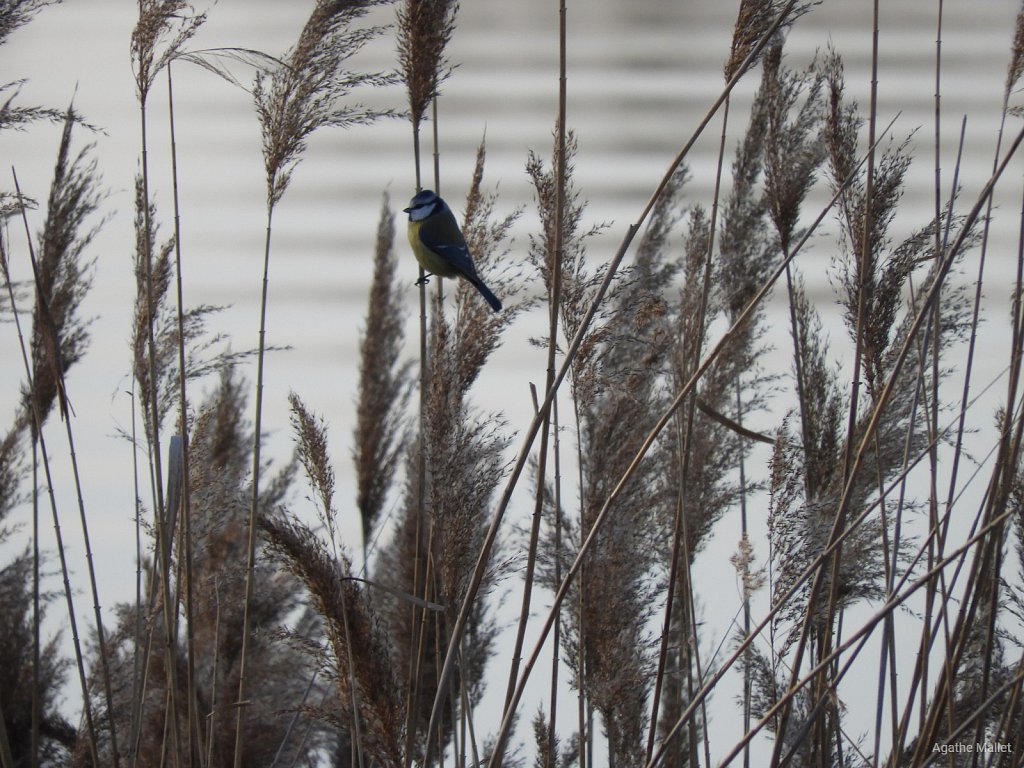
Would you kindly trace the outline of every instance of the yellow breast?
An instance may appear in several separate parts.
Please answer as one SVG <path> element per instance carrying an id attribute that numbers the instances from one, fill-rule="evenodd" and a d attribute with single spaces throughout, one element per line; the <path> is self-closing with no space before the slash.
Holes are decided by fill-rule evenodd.
<path id="1" fill-rule="evenodd" d="M 454 277 L 459 274 L 447 261 L 422 243 L 420 236 L 420 228 L 430 222 L 424 221 L 409 221 L 407 233 L 410 245 L 417 260 L 426 272 L 443 277 Z"/>

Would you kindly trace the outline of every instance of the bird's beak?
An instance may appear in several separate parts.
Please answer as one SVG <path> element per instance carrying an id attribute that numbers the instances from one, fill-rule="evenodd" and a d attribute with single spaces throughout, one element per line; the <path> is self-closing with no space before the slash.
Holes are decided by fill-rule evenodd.
<path id="1" fill-rule="evenodd" d="M 408 213 L 410 213 L 412 210 L 411 206 L 403 209 L 403 212 Z"/>

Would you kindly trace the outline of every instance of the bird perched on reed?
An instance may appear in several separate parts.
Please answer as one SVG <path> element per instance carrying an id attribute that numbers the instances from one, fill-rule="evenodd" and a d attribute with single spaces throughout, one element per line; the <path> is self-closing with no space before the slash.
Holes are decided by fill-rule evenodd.
<path id="1" fill-rule="evenodd" d="M 477 274 L 465 239 L 451 210 L 441 197 L 431 190 L 424 189 L 414 196 L 405 212 L 409 214 L 408 234 L 409 242 L 418 261 L 427 273 L 422 280 L 432 274 L 444 277 L 461 277 L 474 286 L 496 312 L 502 309 L 502 303 L 486 286 Z"/>

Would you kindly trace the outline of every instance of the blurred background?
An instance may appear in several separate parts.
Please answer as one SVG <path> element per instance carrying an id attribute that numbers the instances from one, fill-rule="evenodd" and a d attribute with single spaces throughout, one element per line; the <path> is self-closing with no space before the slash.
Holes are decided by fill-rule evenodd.
<path id="1" fill-rule="evenodd" d="M 23 81 L 4 96 L 63 110 L 70 103 L 101 132 L 76 131 L 78 147 L 91 141 L 110 195 L 103 209 L 108 219 L 94 244 L 95 282 L 83 312 L 92 319 L 89 351 L 68 380 L 104 610 L 133 596 L 134 540 L 130 445 L 120 433 L 130 428 L 133 180 L 141 162 L 139 117 L 128 47 L 137 7 L 124 0 L 71 0 L 44 10 L 0 49 L 2 82 Z M 343 505 L 354 496 L 350 457 L 358 335 L 365 309 L 375 231 L 385 193 L 397 219 L 401 274 L 408 277 L 409 328 L 417 311 L 416 266 L 404 240 L 404 207 L 415 188 L 409 123 L 397 119 L 362 127 L 316 133 L 274 218 L 267 343 L 282 348 L 267 359 L 264 421 L 270 458 L 285 461 L 292 451 L 286 397 L 292 389 L 329 422 L 343 524 L 357 552 L 359 515 Z M 737 3 L 712 0 L 589 0 L 569 6 L 568 123 L 580 142 L 575 183 L 589 204 L 585 219 L 610 225 L 588 248 L 594 262 L 608 260 L 678 150 L 720 90 Z M 448 54 L 455 71 L 443 86 L 439 107 L 441 186 L 458 216 L 470 179 L 477 145 L 486 138 L 485 187 L 499 190 L 498 214 L 525 207 L 514 229 L 513 251 L 522 254 L 539 227 L 524 166 L 530 151 L 550 159 L 557 104 L 557 3 L 477 1 L 463 3 Z M 235 352 L 256 347 L 263 247 L 265 187 L 259 132 L 250 94 L 192 65 L 173 65 L 185 303 L 222 305 L 212 327 Z M 962 118 L 968 116 L 960 182 L 968 208 L 990 173 L 1017 2 L 1006 0 L 944 2 L 940 164 L 946 189 L 953 171 Z M 933 206 L 936 7 L 934 0 L 906 0 L 882 5 L 877 114 L 898 142 L 911 134 L 914 158 L 896 235 L 926 224 Z M 846 58 L 848 93 L 866 109 L 870 82 L 871 3 L 827 0 L 797 23 L 786 46 L 788 66 L 802 69 L 829 44 Z M 189 48 L 245 47 L 280 56 L 295 39 L 313 3 L 269 0 L 219 0 Z M 520 320 L 475 387 L 472 398 L 483 411 L 503 412 L 514 430 L 525 429 L 531 414 L 529 384 L 544 382 L 544 352 L 528 343 L 546 327 L 546 310 L 539 308 Z M 61 128 L 40 122 L 24 132 L 0 133 L 0 188 L 9 189 L 12 164 L 27 195 L 45 200 Z M 729 558 L 738 536 L 738 523 L 727 516 L 696 570 L 709 622 L 726 627 L 740 600 Z M 165 79 L 159 78 L 150 97 L 150 164 L 162 242 L 173 231 Z M 838 318 L 829 271 L 836 248 L 827 228 L 798 261 L 827 324 Z M 715 120 L 690 156 L 686 200 L 709 205 L 721 122 Z M 7 322 L 0 329 L 0 413 L 13 414 L 22 375 L 15 331 Z M 1007 217 L 992 242 L 992 275 L 1012 264 L 1017 201 L 997 199 L 997 216 Z M 371 43 L 352 63 L 360 71 L 388 71 L 396 66 L 393 29 Z M 1007 296 L 992 295 L 983 337 L 1004 355 Z M 727 141 L 733 148 L 745 127 L 745 111 L 758 79 L 756 73 L 738 87 Z M 9 238 L 14 277 L 25 281 L 30 273 L 22 231 L 11 223 Z M 405 109 L 404 91 L 398 86 L 355 95 L 374 107 Z M 62 451 L 54 448 L 59 497 L 72 510 L 73 490 Z M 85 571 L 77 522 L 67 521 L 65 535 L 75 573 Z M 711 728 L 726 728 L 735 703 L 719 694 Z M 373 14 L 371 23 L 392 24 L 393 7 Z M 805 209 L 815 212 L 828 197 L 818 188 Z M 781 330 L 785 308 L 780 296 L 770 310 Z M 978 425 L 989 427 L 994 409 L 981 404 Z M 231 71 L 248 85 L 254 73 L 237 64 Z M 486 698 L 479 728 L 493 729 Z M 983 384 L 999 376 L 994 368 L 977 374 Z M 532 503 L 525 495 L 513 504 L 518 515 Z M 774 429 L 778 416 L 766 417 L 760 428 Z M 783 328 L 773 343 L 789 343 Z M 42 545 L 52 551 L 49 526 Z M 846 337 L 834 332 L 837 351 Z"/>

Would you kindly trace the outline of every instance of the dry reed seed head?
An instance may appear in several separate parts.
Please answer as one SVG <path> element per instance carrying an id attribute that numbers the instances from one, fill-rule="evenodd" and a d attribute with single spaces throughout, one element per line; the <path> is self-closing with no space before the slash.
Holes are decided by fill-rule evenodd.
<path id="1" fill-rule="evenodd" d="M 456 301 L 456 317 L 451 329 L 445 329 L 445 340 L 452 345 L 445 354 L 449 363 L 442 377 L 445 385 L 455 397 L 462 398 L 476 379 L 489 356 L 501 343 L 502 335 L 525 305 L 508 302 L 502 313 L 491 312 L 467 281 L 457 280 L 453 285 Z M 490 287 L 507 301 L 521 290 L 517 280 L 520 264 L 503 259 L 511 251 L 507 244 L 509 232 L 522 211 L 518 209 L 500 219 L 495 213 L 497 193 L 483 190 L 483 173 L 486 154 L 485 144 L 478 146 L 472 183 L 467 195 L 462 229 L 477 272 Z M 436 349 L 441 354 L 442 345 Z"/>
<path id="2" fill-rule="evenodd" d="M 132 340 L 135 379 L 139 387 L 138 392 L 143 410 L 147 435 L 152 436 L 152 417 L 150 376 L 155 375 L 157 379 L 158 419 L 162 420 L 170 406 L 169 399 L 164 394 L 168 373 L 173 372 L 177 358 L 176 346 L 171 350 L 166 342 L 168 334 L 176 333 L 176 321 L 172 322 L 168 315 L 166 300 L 172 277 L 173 238 L 157 246 L 156 206 L 149 204 L 149 228 L 147 232 L 142 178 L 137 176 L 135 220 L 136 247 L 134 258 L 136 285 Z M 150 370 L 148 352 L 150 323 L 154 328 L 155 345 L 154 356 L 156 364 L 154 370 Z M 150 272 L 152 286 L 152 316 L 151 318 L 146 263 L 152 257 Z"/>
<path id="3" fill-rule="evenodd" d="M 736 570 L 742 589 L 744 599 L 748 599 L 767 583 L 766 567 L 756 568 L 752 567 L 757 561 L 752 543 L 747 535 L 743 534 L 738 544 L 737 551 L 730 556 L 730 562 Z"/>
<path id="4" fill-rule="evenodd" d="M 31 21 L 35 14 L 45 7 L 58 4 L 61 0 L 7 0 L 0 5 L 0 45 L 6 43 L 8 37 L 19 28 Z"/>
<path id="5" fill-rule="evenodd" d="M 548 168 L 540 157 L 531 151 L 528 156 L 526 170 L 534 188 L 541 228 L 540 236 L 530 235 L 529 260 L 540 271 L 549 297 L 553 289 L 553 266 L 557 261 L 561 266 L 561 281 L 559 309 L 564 338 L 570 339 L 575 336 L 604 276 L 604 266 L 600 265 L 592 272 L 587 268 L 586 249 L 588 239 L 604 230 L 607 224 L 597 224 L 585 230 L 582 223 L 586 202 L 573 183 L 574 163 L 577 146 L 576 134 L 570 130 L 566 136 L 565 159 L 565 203 L 563 211 L 563 236 L 561 253 L 556 253 L 555 223 L 557 193 L 555 161 Z M 593 359 L 606 332 L 598 325 L 581 343 L 571 375 L 573 389 L 593 385 Z M 599 310 L 598 319 L 606 318 L 607 310 Z"/>
<path id="6" fill-rule="evenodd" d="M 94 261 L 86 259 L 85 254 L 103 223 L 103 218 L 92 224 L 107 194 L 99 188 L 100 182 L 96 161 L 90 158 L 92 145 L 87 146 L 74 158 L 71 153 L 72 128 L 77 121 L 77 114 L 69 107 L 66 116 L 48 199 L 46 220 L 39 236 L 39 256 L 36 266 L 36 284 L 32 339 L 33 375 L 32 394 L 40 421 L 45 419 L 55 400 L 59 398 L 63 418 L 66 407 L 63 378 L 69 368 L 83 357 L 88 339 L 88 321 L 79 318 L 80 307 L 91 286 Z"/>
<path id="7" fill-rule="evenodd" d="M 802 204 L 815 180 L 817 169 L 826 156 L 820 133 L 822 105 L 821 98 L 823 78 L 815 63 L 803 72 L 795 72 L 783 66 L 782 42 L 780 37 L 769 46 L 763 62 L 762 96 L 764 100 L 766 120 L 764 142 L 765 195 L 769 211 L 784 250 L 788 250 L 795 234 Z"/>
<path id="8" fill-rule="evenodd" d="M 63 124 L 67 118 L 67 111 L 35 106 L 26 107 L 16 106 L 14 102 L 26 80 L 18 80 L 0 85 L 0 94 L 10 92 L 0 105 L 0 131 L 9 129 L 24 130 L 31 124 L 41 120 L 55 124 Z M 21 198 L 9 193 L 0 193 L 0 215 L 6 216 L 19 213 L 23 202 L 30 207 L 35 207 L 35 201 L 26 196 Z M 76 114 L 73 120 L 78 124 L 94 132 L 101 129 L 84 121 Z"/>
<path id="9" fill-rule="evenodd" d="M 305 584 L 317 613 L 323 618 L 331 646 L 334 683 L 337 689 L 341 722 L 351 728 L 356 715 L 352 711 L 353 682 L 360 711 L 358 717 L 365 738 L 363 746 L 367 753 L 384 766 L 401 766 L 403 727 L 401 695 L 391 666 L 387 642 L 372 611 L 370 602 L 357 583 L 351 579 L 351 562 L 343 550 L 337 559 L 329 554 L 322 540 L 306 526 L 292 516 L 264 516 L 260 522 L 271 548 L 288 568 Z"/>
<path id="10" fill-rule="evenodd" d="M 1014 36 L 1011 47 L 1011 56 L 1008 68 L 1004 96 L 1004 102 L 1009 100 L 1011 94 L 1024 72 L 1024 3 L 1017 15 L 1014 27 Z"/>
<path id="11" fill-rule="evenodd" d="M 387 496 L 396 483 L 396 471 L 400 457 L 402 437 L 405 431 L 404 410 L 411 392 L 411 362 L 400 363 L 405 311 L 397 278 L 397 259 L 394 247 L 394 219 L 386 193 L 383 199 L 374 258 L 374 268 L 364 329 L 360 339 L 360 376 L 353 456 L 357 478 L 357 505 L 360 511 L 365 546 L 383 509 Z"/>
<path id="12" fill-rule="evenodd" d="M 778 256 L 778 248 L 769 236 L 766 219 L 767 205 L 764 195 L 758 184 L 763 170 L 764 135 L 767 129 L 767 103 L 763 88 L 759 88 L 752 105 L 748 126 L 743 138 L 738 144 L 732 168 L 733 185 L 724 204 L 719 239 L 719 254 L 715 267 L 720 276 L 716 282 L 723 294 L 722 300 L 730 320 L 735 320 L 767 279 Z"/>
<path id="13" fill-rule="evenodd" d="M 139 99 L 144 102 L 155 79 L 162 69 L 174 58 L 181 53 L 182 47 L 191 39 L 206 20 L 206 13 L 197 14 L 193 6 L 185 0 L 139 0 L 139 17 L 131 38 L 131 57 L 135 67 L 134 75 Z M 157 50 L 162 44 L 163 50 Z"/>
<path id="14" fill-rule="evenodd" d="M 741 0 L 740 6 L 734 28 L 730 53 L 723 70 L 724 78 L 727 82 L 732 80 L 747 57 L 760 41 L 785 8 L 788 0 Z M 814 2 L 797 3 L 788 11 L 779 28 L 779 32 L 788 27 L 820 0 Z"/>
<path id="15" fill-rule="evenodd" d="M 318 499 L 318 514 L 328 531 L 333 544 L 336 536 L 336 511 L 333 503 L 335 484 L 335 475 L 329 458 L 326 424 L 323 418 L 311 413 L 296 393 L 291 392 L 288 397 L 291 413 L 290 418 L 296 441 L 298 458 L 305 471 L 308 480 Z"/>
<path id="16" fill-rule="evenodd" d="M 422 121 L 432 99 L 438 95 L 441 83 L 450 75 L 452 68 L 444 53 L 454 31 L 459 4 L 453 0 L 404 0 L 398 11 L 398 55 L 400 69 L 407 88 L 410 107 L 410 116 L 414 126 L 418 126 Z"/>
<path id="17" fill-rule="evenodd" d="M 247 542 L 247 522 L 250 505 L 249 477 L 252 434 L 242 427 L 248 387 L 225 365 L 219 385 L 199 405 L 190 440 L 193 599 L 190 629 L 195 643 L 195 692 L 202 719 L 215 725 L 224 723 L 225 692 L 237 689 Z M 295 732 L 286 743 L 285 737 L 292 711 L 300 707 L 311 670 L 297 650 L 298 643 L 279 643 L 273 631 L 260 630 L 252 636 L 246 663 L 252 675 L 250 705 L 253 720 L 244 724 L 248 757 L 256 763 L 270 765 L 278 748 L 285 742 L 285 755 L 300 752 L 309 761 L 323 744 L 323 728 L 314 728 L 309 741 L 300 747 L 303 736 Z M 297 625 L 290 639 L 314 637 L 306 617 L 295 623 L 294 607 L 305 598 L 297 580 L 260 557 L 256 566 L 251 614 L 260 628 L 271 628 L 287 622 Z M 162 612 L 158 609 L 146 617 L 150 622 L 136 648 L 135 607 L 123 605 L 118 608 L 119 621 L 112 648 L 116 716 L 119 730 L 128 733 L 134 706 L 132 683 L 138 671 L 132 663 L 136 651 L 144 652 L 149 630 L 162 637 Z M 154 643 L 143 666 L 151 682 L 144 703 L 147 714 L 140 737 L 140 763 L 159 764 L 165 742 L 166 684 L 163 648 Z M 234 728 L 215 727 L 203 738 L 214 764 L 230 764 L 234 741 Z M 280 475 L 261 496 L 260 508 L 264 513 L 281 503 Z M 184 695 L 184 653 L 182 649 L 180 675 Z M 288 483 L 296 473 L 294 465 L 285 469 Z M 152 569 L 146 565 L 146 579 L 152 578 Z"/>
<path id="18" fill-rule="evenodd" d="M 34 657 L 33 616 L 33 558 L 26 553 L 14 557 L 0 569 L 0 611 L 4 617 L 0 630 L 0 689 L 3 693 L 5 723 L 9 740 L 7 744 L 16 765 L 29 765 L 31 761 L 29 735 L 32 729 L 32 700 L 38 700 L 40 718 L 40 751 L 42 765 L 67 765 L 70 759 L 69 750 L 75 739 L 77 729 L 60 714 L 61 692 L 66 682 L 67 662 L 61 658 L 59 636 L 41 638 L 38 687 L 33 682 Z M 43 616 L 54 595 L 43 592 L 40 609 Z"/>
<path id="19" fill-rule="evenodd" d="M 21 439 L 26 423 L 25 419 L 19 419 L 13 428 L 9 429 L 0 444 L 0 544 L 10 535 L 11 530 L 3 526 L 3 521 L 13 508 L 24 499 L 20 491 L 20 487 L 26 472 L 24 456 L 21 450 Z"/>
<path id="20" fill-rule="evenodd" d="M 373 73 L 360 73 L 346 69 L 346 64 L 368 42 L 382 33 L 383 27 L 356 28 L 352 25 L 385 0 L 318 0 L 296 43 L 277 64 L 257 73 L 253 89 L 254 104 L 260 125 L 267 182 L 268 206 L 273 208 L 286 191 L 293 171 L 305 150 L 308 137 L 319 128 L 327 126 L 346 127 L 369 123 L 393 112 L 376 110 L 343 102 L 359 86 L 377 86 L 390 82 L 389 76 Z"/>
<path id="21" fill-rule="evenodd" d="M 838 190 L 845 180 L 851 177 L 858 165 L 857 136 L 863 121 L 858 114 L 856 101 L 846 102 L 845 93 L 844 64 L 841 55 L 830 46 L 820 64 L 824 76 L 826 89 L 825 140 L 828 153 L 833 187 Z"/>
<path id="22" fill-rule="evenodd" d="M 804 433 L 803 458 L 803 471 L 810 502 L 815 502 L 826 493 L 839 469 L 842 414 L 845 409 L 845 398 L 838 382 L 838 373 L 827 363 L 828 341 L 824 335 L 820 320 L 807 295 L 802 280 L 798 277 L 794 284 L 793 300 L 798 336 L 796 345 L 803 374 L 803 390 L 800 394 L 802 400 Z"/>

